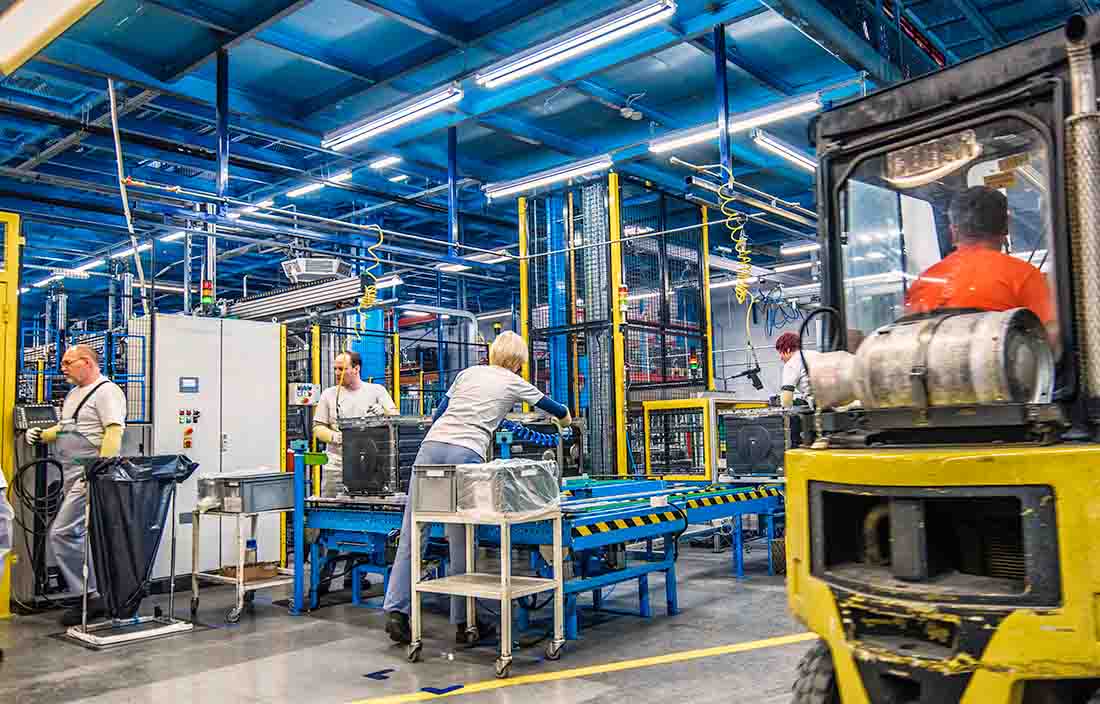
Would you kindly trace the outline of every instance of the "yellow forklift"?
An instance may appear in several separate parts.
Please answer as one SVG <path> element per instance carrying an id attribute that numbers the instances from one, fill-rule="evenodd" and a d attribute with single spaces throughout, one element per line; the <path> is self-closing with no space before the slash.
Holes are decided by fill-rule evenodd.
<path id="1" fill-rule="evenodd" d="M 803 419 L 804 444 L 786 455 L 788 603 L 796 616 L 822 638 L 800 663 L 793 701 L 797 704 L 1082 704 L 1100 702 L 1100 165 L 1100 125 L 1093 54 L 1100 39 L 1100 18 L 1077 17 L 1059 29 L 825 111 L 811 128 L 817 147 L 822 307 L 806 320 L 801 334 L 815 334 L 826 353 L 807 360 L 817 408 Z M 1047 311 L 966 307 L 912 310 L 916 285 L 934 280 L 933 267 L 953 251 L 959 215 L 952 207 L 960 193 L 976 187 L 1003 194 L 1008 220 L 1000 251 L 1042 272 L 1050 300 Z M 854 337 L 864 338 L 855 355 L 844 351 Z M 1015 264 L 998 270 L 1029 273 Z"/>

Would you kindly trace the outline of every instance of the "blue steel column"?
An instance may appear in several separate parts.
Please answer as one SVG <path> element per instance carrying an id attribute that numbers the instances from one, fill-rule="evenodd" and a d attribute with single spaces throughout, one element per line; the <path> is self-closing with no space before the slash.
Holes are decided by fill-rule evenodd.
<path id="1" fill-rule="evenodd" d="M 458 182 L 457 163 L 457 128 L 453 126 L 448 128 L 447 137 L 448 157 L 448 254 L 451 258 L 457 256 L 457 250 L 455 246 L 459 239 L 459 219 L 458 214 L 459 210 L 457 180 Z"/>
<path id="2" fill-rule="evenodd" d="M 567 315 L 569 307 L 566 272 L 566 255 L 563 251 L 566 246 L 566 200 L 564 194 L 556 193 L 546 199 L 546 216 L 549 238 L 548 249 L 557 253 L 549 256 L 548 267 L 548 293 L 549 329 L 561 329 L 569 323 Z M 556 400 L 569 406 L 568 337 L 557 332 L 550 337 L 550 375 L 549 384 L 545 391 Z"/>
<path id="3" fill-rule="evenodd" d="M 229 110 L 228 105 L 229 71 L 229 52 L 223 49 L 217 52 L 216 83 L 216 119 L 217 141 L 217 165 L 216 184 L 217 194 L 220 198 L 226 195 L 228 184 L 229 150 L 229 135 L 228 126 Z"/>
<path id="4" fill-rule="evenodd" d="M 732 160 L 730 148 L 728 129 L 729 119 L 729 96 L 727 74 L 727 57 L 725 25 L 721 24 L 714 26 L 713 34 L 716 86 L 716 105 L 718 115 L 720 162 L 727 170 L 724 175 L 724 180 L 732 174 Z"/>

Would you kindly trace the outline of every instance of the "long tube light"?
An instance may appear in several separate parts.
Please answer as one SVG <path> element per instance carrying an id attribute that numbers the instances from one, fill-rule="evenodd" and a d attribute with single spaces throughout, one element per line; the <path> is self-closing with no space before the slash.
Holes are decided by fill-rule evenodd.
<path id="1" fill-rule="evenodd" d="M 143 243 L 135 248 L 131 247 L 111 255 L 111 259 L 116 259 L 130 256 L 136 253 L 140 253 L 151 249 L 151 243 Z"/>
<path id="2" fill-rule="evenodd" d="M 392 288 L 403 284 L 404 282 L 402 278 L 398 275 L 391 275 L 378 280 L 374 285 L 376 289 Z"/>
<path id="3" fill-rule="evenodd" d="M 173 242 L 182 239 L 186 236 L 186 231 L 177 231 L 159 238 L 163 242 Z"/>
<path id="4" fill-rule="evenodd" d="M 780 252 L 781 256 L 788 256 L 807 253 L 815 252 L 820 250 L 821 245 L 817 243 L 807 243 L 781 247 Z"/>
<path id="5" fill-rule="evenodd" d="M 373 161 L 368 164 L 369 168 L 378 170 L 395 165 L 403 160 L 401 156 L 389 156 Z"/>
<path id="6" fill-rule="evenodd" d="M 536 173 L 526 177 L 506 182 L 491 183 L 484 185 L 482 189 L 487 198 L 491 200 L 534 189 L 542 186 L 567 180 L 575 177 L 609 169 L 613 163 L 610 155 L 603 155 L 595 158 Z"/>
<path id="7" fill-rule="evenodd" d="M 816 264 L 812 261 L 801 262 L 783 265 L 773 267 L 773 270 L 777 273 L 782 273 L 803 270 L 812 268 Z"/>
<path id="8" fill-rule="evenodd" d="M 391 110 L 378 117 L 372 117 L 336 131 L 322 140 L 322 147 L 328 149 L 341 150 L 370 137 L 378 135 L 443 109 L 460 101 L 465 93 L 456 85 L 449 85 L 443 89 L 425 95 L 417 96 L 396 106 Z"/>
<path id="9" fill-rule="evenodd" d="M 752 134 L 753 141 L 760 147 L 786 160 L 795 165 L 812 173 L 816 171 L 817 165 L 815 160 L 798 149 L 766 132 L 759 130 L 754 130 Z"/>
<path id="10" fill-rule="evenodd" d="M 734 134 L 796 116 L 820 110 L 823 106 L 820 94 L 815 93 L 808 96 L 801 96 L 782 103 L 776 106 L 769 106 L 752 111 L 739 116 L 732 116 L 727 128 L 728 134 Z M 649 146 L 649 150 L 654 153 L 663 153 L 701 142 L 715 140 L 719 134 L 719 129 L 716 124 L 699 127 L 673 134 L 665 138 L 652 141 Z"/>
<path id="11" fill-rule="evenodd" d="M 13 4 L 0 15 L 0 35 L 6 39 L 0 47 L 0 73 L 10 75 L 27 61 L 98 5 L 103 0 L 24 0 Z"/>
<path id="12" fill-rule="evenodd" d="M 608 44 L 660 22 L 672 16 L 676 10 L 676 3 L 672 0 L 648 0 L 608 15 L 563 37 L 544 42 L 516 56 L 498 63 L 475 75 L 475 80 L 479 85 L 489 88 L 494 88 L 526 76 L 546 70 L 571 58 Z"/>
<path id="13" fill-rule="evenodd" d="M 107 260 L 100 258 L 76 267 L 75 267 L 74 271 L 79 272 L 86 272 L 94 268 L 104 265 Z"/>

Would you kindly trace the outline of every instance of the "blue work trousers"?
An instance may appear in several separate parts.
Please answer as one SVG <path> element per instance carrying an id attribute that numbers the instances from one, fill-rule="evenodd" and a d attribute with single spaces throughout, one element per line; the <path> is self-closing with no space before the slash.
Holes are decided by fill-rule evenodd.
<path id="1" fill-rule="evenodd" d="M 405 508 L 400 536 L 395 559 L 391 572 L 383 606 L 385 612 L 398 611 L 409 616 L 411 608 L 411 541 L 407 537 L 412 533 L 411 517 L 415 499 L 415 482 L 410 482 L 408 501 Z M 468 448 L 435 441 L 424 441 L 418 453 L 413 465 L 450 465 L 484 463 L 483 457 Z M 446 524 L 446 535 L 449 545 L 449 575 L 466 573 L 465 526 L 460 524 Z M 465 597 L 451 597 L 450 620 L 452 624 L 462 623 L 466 621 Z M 429 524 L 421 524 L 421 546 L 427 546 Z"/>

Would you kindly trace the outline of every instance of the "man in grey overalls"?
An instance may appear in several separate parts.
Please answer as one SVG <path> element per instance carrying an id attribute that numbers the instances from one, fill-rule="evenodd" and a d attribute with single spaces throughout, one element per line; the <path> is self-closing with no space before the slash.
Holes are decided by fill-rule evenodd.
<path id="1" fill-rule="evenodd" d="M 73 386 L 64 400 L 59 424 L 46 429 L 35 428 L 28 430 L 25 437 L 28 443 L 44 442 L 52 445 L 52 455 L 63 467 L 63 501 L 49 529 L 48 547 L 70 591 L 83 589 L 86 532 L 85 517 L 87 490 L 84 479 L 84 464 L 100 457 L 115 457 L 119 455 L 127 410 L 125 396 L 119 387 L 101 375 L 97 351 L 86 345 L 77 345 L 66 350 L 61 363 L 62 373 Z M 95 574 L 89 559 L 88 588 L 88 615 L 90 620 L 105 615 L 104 605 L 96 590 Z M 78 605 L 65 612 L 60 622 L 66 626 L 78 625 L 82 620 L 82 607 Z"/>

